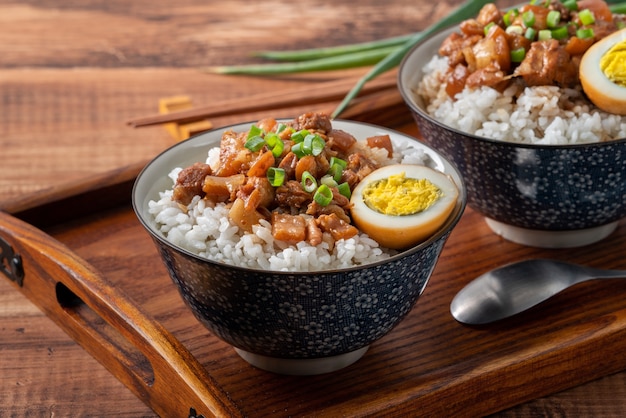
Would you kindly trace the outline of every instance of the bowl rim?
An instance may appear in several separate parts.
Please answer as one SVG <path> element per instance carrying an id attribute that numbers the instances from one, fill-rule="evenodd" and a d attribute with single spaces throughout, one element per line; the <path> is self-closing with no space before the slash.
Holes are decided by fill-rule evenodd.
<path id="1" fill-rule="evenodd" d="M 172 145 L 162 151 L 145 165 L 135 179 L 131 194 L 131 201 L 134 212 L 139 221 L 152 238 L 169 248 L 177 252 L 201 262 L 205 262 L 225 268 L 246 272 L 260 272 L 265 271 L 272 274 L 290 276 L 327 275 L 362 270 L 393 262 L 411 255 L 429 246 L 451 232 L 462 217 L 467 205 L 467 190 L 464 178 L 458 168 L 447 158 L 430 146 L 420 141 L 412 136 L 390 128 L 365 122 L 340 119 L 333 119 L 333 122 L 345 123 L 349 125 L 358 125 L 365 128 L 371 128 L 385 131 L 418 142 L 420 146 L 426 148 L 447 164 L 448 168 L 452 170 L 458 182 L 459 195 L 453 211 L 439 229 L 426 240 L 406 250 L 401 251 L 385 259 L 361 265 L 339 268 L 305 271 L 264 270 L 260 268 L 253 268 L 224 263 L 201 256 L 178 246 L 172 243 L 162 234 L 156 231 L 144 215 L 145 208 L 141 208 L 141 203 L 147 203 L 149 196 L 144 196 L 140 199 L 138 192 L 139 187 L 147 172 L 164 156 L 172 153 L 177 149 L 192 141 L 196 141 L 203 136 L 215 135 L 217 132 L 222 133 L 227 130 L 245 127 L 258 122 L 257 120 L 226 125 L 208 130 Z M 276 121 L 290 121 L 294 118 L 277 118 Z"/>
<path id="2" fill-rule="evenodd" d="M 450 127 L 429 115 L 424 109 L 415 102 L 412 87 L 404 82 L 409 62 L 413 54 L 423 47 L 426 42 L 431 41 L 437 37 L 441 37 L 450 33 L 459 28 L 459 24 L 455 24 L 442 29 L 424 38 L 414 45 L 404 56 L 399 65 L 397 76 L 397 82 L 401 96 L 410 109 L 429 122 L 438 126 L 443 129 L 450 131 L 462 137 L 470 138 L 488 144 L 513 148 L 526 148 L 538 150 L 568 150 L 597 148 L 601 148 L 611 145 L 626 143 L 626 138 L 620 138 L 599 142 L 595 142 L 568 144 L 538 144 L 506 141 L 489 138 L 461 131 L 459 129 Z M 427 60 L 422 60 L 424 66 L 432 57 Z"/>

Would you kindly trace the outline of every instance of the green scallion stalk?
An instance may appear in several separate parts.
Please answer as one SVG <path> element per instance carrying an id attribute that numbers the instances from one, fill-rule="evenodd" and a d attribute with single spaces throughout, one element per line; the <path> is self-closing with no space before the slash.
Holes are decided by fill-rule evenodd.
<path id="1" fill-rule="evenodd" d="M 607 2 L 612 13 L 617 14 L 626 14 L 626 3 L 623 3 L 625 2 L 613 4 L 615 3 L 612 2 L 616 0 L 608 1 Z"/>
<path id="2" fill-rule="evenodd" d="M 397 46 L 380 48 L 367 51 L 351 53 L 330 57 L 298 62 L 289 62 L 281 63 L 241 65 L 211 67 L 204 69 L 208 72 L 223 74 L 269 75 L 324 71 L 352 68 L 376 64 L 397 50 Z"/>
<path id="3" fill-rule="evenodd" d="M 510 52 L 511 61 L 515 63 L 519 63 L 523 61 L 525 57 L 526 53 L 526 50 L 522 47 L 515 49 Z"/>
<path id="4" fill-rule="evenodd" d="M 308 171 L 304 171 L 302 174 L 301 181 L 302 187 L 304 191 L 311 193 L 317 189 L 317 182 L 314 176 Z"/>
<path id="5" fill-rule="evenodd" d="M 337 188 L 340 194 L 349 199 L 351 198 L 351 192 L 349 184 L 346 182 L 345 182 L 338 185 Z"/>
<path id="6" fill-rule="evenodd" d="M 537 34 L 537 30 L 533 28 L 527 28 L 524 35 L 526 39 L 533 40 L 536 38 Z"/>
<path id="7" fill-rule="evenodd" d="M 475 17 L 483 6 L 491 0 L 466 0 L 463 4 L 454 11 L 442 19 L 439 20 L 425 30 L 415 34 L 404 44 L 396 49 L 379 62 L 363 76 L 347 94 L 331 115 L 332 118 L 336 118 L 347 108 L 350 103 L 359 93 L 365 84 L 379 75 L 399 65 L 406 54 L 418 43 L 442 29 L 458 24 L 467 19 Z"/>
<path id="8" fill-rule="evenodd" d="M 338 182 L 341 180 L 343 174 L 344 168 L 340 164 L 336 163 L 332 164 L 329 171 L 335 181 Z"/>
<path id="9" fill-rule="evenodd" d="M 594 30 L 591 28 L 581 28 L 576 31 L 576 36 L 581 39 L 586 39 L 593 38 L 594 36 Z"/>
<path id="10" fill-rule="evenodd" d="M 320 183 L 327 185 L 329 187 L 338 187 L 338 183 L 335 180 L 332 175 L 328 174 L 326 174 L 320 179 Z"/>
<path id="11" fill-rule="evenodd" d="M 511 25 L 515 19 L 519 14 L 519 10 L 517 8 L 513 8 L 506 12 L 503 17 L 503 21 L 505 25 L 507 27 Z"/>
<path id="12" fill-rule="evenodd" d="M 548 29 L 546 29 L 538 31 L 538 39 L 539 41 L 543 41 L 548 40 L 552 38 L 552 31 Z"/>
<path id="13" fill-rule="evenodd" d="M 567 0 L 563 2 L 563 4 L 568 10 L 573 11 L 577 11 L 578 9 L 577 1 L 575 0 Z"/>
<path id="14" fill-rule="evenodd" d="M 273 187 L 277 187 L 281 186 L 284 182 L 285 178 L 285 173 L 284 169 L 275 167 L 270 167 L 267 172 L 267 176 L 268 180 Z"/>
<path id="15" fill-rule="evenodd" d="M 274 157 L 277 158 L 281 156 L 284 150 L 284 143 L 279 137 L 278 140 L 275 144 L 275 145 L 271 147 L 271 151 Z"/>
<path id="16" fill-rule="evenodd" d="M 484 34 L 486 37 L 489 31 L 495 24 L 494 22 L 490 22 L 485 26 L 483 30 L 484 30 Z"/>
<path id="17" fill-rule="evenodd" d="M 303 141 L 306 136 L 310 134 L 311 133 L 307 130 L 304 129 L 293 133 L 291 136 L 291 140 L 295 143 L 299 143 Z"/>
<path id="18" fill-rule="evenodd" d="M 313 197 L 314 201 L 321 206 L 326 206 L 331 203 L 333 196 L 332 190 L 326 185 L 322 183 L 316 191 Z"/>
<path id="19" fill-rule="evenodd" d="M 583 25 L 590 25 L 594 23 L 595 23 L 595 17 L 593 13 L 589 9 L 585 9 L 581 11 L 580 11 L 578 15 L 580 20 Z"/>
<path id="20" fill-rule="evenodd" d="M 548 12 L 546 19 L 546 21 L 547 27 L 552 29 L 557 27 L 559 25 L 561 17 L 561 13 L 556 10 L 552 10 Z"/>
<path id="21" fill-rule="evenodd" d="M 266 145 L 266 143 L 264 139 L 260 136 L 253 136 L 248 138 L 244 145 L 247 149 L 253 152 L 255 152 L 259 151 L 262 147 Z"/>
<path id="22" fill-rule="evenodd" d="M 561 26 L 559 27 L 551 30 L 551 37 L 554 39 L 559 40 L 567 38 L 569 34 L 566 26 Z"/>
<path id="23" fill-rule="evenodd" d="M 336 164 L 340 165 L 344 170 L 347 166 L 347 161 L 344 160 L 335 156 L 332 156 L 329 161 L 330 167 Z"/>
<path id="24" fill-rule="evenodd" d="M 291 148 L 291 152 L 292 152 L 299 158 L 301 158 L 305 156 L 306 155 L 304 151 L 302 145 L 304 144 L 301 142 L 297 142 L 299 143 L 295 143 Z"/>
<path id="25" fill-rule="evenodd" d="M 399 47 L 411 38 L 412 34 L 387 38 L 380 40 L 338 46 L 334 47 L 326 47 L 296 50 L 294 51 L 259 51 L 252 54 L 262 58 L 277 61 L 293 62 L 306 61 L 343 55 L 360 52 L 390 47 Z"/>
<path id="26" fill-rule="evenodd" d="M 522 15 L 522 19 L 524 26 L 528 27 L 532 27 L 535 23 L 535 17 L 534 12 L 533 12 L 529 10 L 529 11 L 524 12 Z"/>

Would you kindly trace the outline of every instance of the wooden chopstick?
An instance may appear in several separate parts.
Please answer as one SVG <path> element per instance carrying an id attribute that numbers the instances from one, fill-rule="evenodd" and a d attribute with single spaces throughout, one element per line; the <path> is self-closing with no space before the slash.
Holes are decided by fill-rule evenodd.
<path id="1" fill-rule="evenodd" d="M 326 103 L 342 99 L 358 80 L 358 76 L 314 84 L 314 88 L 310 85 L 305 86 L 294 89 L 288 89 L 277 92 L 258 94 L 239 99 L 223 102 L 217 104 L 185 110 L 139 118 L 127 122 L 130 126 L 141 127 L 167 123 L 187 123 L 220 116 L 242 114 L 265 110 L 282 109 L 297 105 Z M 365 85 L 358 97 L 384 90 L 395 89 L 397 72 L 392 71 L 376 78 Z"/>

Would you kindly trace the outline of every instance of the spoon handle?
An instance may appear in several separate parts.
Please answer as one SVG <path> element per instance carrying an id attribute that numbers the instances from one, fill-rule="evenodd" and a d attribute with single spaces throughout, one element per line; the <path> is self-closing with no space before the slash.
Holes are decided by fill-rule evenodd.
<path id="1" fill-rule="evenodd" d="M 585 267 L 585 269 L 589 275 L 595 279 L 605 279 L 622 278 L 626 278 L 626 270 L 612 270 L 602 269 L 590 267 Z"/>

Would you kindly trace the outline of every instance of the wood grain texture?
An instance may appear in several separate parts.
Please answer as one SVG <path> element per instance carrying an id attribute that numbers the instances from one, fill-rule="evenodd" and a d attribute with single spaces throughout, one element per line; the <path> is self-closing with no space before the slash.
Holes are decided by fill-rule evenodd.
<path id="1" fill-rule="evenodd" d="M 92 185 L 111 170 L 133 170 L 174 142 L 162 127 L 131 129 L 125 121 L 157 112 L 159 98 L 187 94 L 197 106 L 336 78 L 361 71 L 268 78 L 214 76 L 198 71 L 201 66 L 258 62 L 249 52 L 261 49 L 300 48 L 376 39 L 411 32 L 448 13 L 459 1 L 435 2 L 399 0 L 379 1 L 235 1 L 210 2 L 197 0 L 75 1 L 28 1 L 0 3 L 0 104 L 0 207 L 24 210 L 52 197 L 65 198 L 69 192 L 82 193 L 85 182 Z M 151 417 L 156 414 L 20 293 L 6 280 L 0 280 L 0 416 L 94 416 Z M 217 370 L 234 396 L 264 399 L 249 415 L 267 414 L 284 416 L 307 410 L 306 392 L 325 393 L 323 378 L 303 383 L 253 371 L 224 344 L 212 339 L 186 311 L 162 311 L 172 299 L 172 287 L 154 259 L 154 250 L 143 241 L 137 252 L 130 252 L 137 226 L 129 212 L 97 213 L 87 221 L 61 225 L 51 216 L 47 231 L 71 245 L 98 268 L 139 299 L 140 305 L 168 327 L 209 371 Z M 437 313 L 417 306 L 408 322 L 370 351 L 362 366 L 374 371 L 366 384 L 354 387 L 352 378 L 360 373 L 352 369 L 331 379 L 335 396 L 325 394 L 325 400 L 314 407 L 320 416 L 338 406 L 345 386 L 353 396 L 341 409 L 349 416 L 351 404 L 383 409 L 385 398 L 371 398 L 372 389 L 384 382 L 407 398 L 423 373 L 444 373 L 450 368 L 424 365 L 412 355 L 430 345 L 428 340 L 407 337 L 413 325 L 437 318 Z M 621 314 L 606 311 L 605 301 L 623 294 L 623 285 L 589 284 L 565 294 L 548 307 L 513 325 L 519 328 L 497 330 L 497 335 L 511 335 L 548 321 L 561 337 L 575 338 L 599 331 L 598 338 L 615 331 L 612 327 Z M 505 417 L 565 416 L 621 416 L 626 407 L 626 373 L 617 373 L 551 396 L 532 400 L 496 414 Z M 524 249 L 496 240 L 479 220 L 469 217 L 463 223 L 474 232 L 453 235 L 435 277 L 446 277 L 444 285 L 458 290 L 464 280 L 504 260 L 525 256 Z M 624 267 L 616 254 L 619 243 L 608 241 L 608 246 L 566 253 L 567 258 L 600 266 Z M 493 399 L 475 399 L 491 410 L 506 409 L 506 404 L 493 405 L 508 393 L 529 390 L 522 385 L 486 378 L 493 389 Z M 531 339 L 513 346 L 544 347 L 546 364 L 559 361 L 549 356 L 551 339 L 537 329 Z M 388 370 L 373 367 L 381 359 L 389 360 L 389 370 L 411 376 L 411 380 L 389 382 Z M 617 369 L 623 357 L 618 352 L 602 358 L 601 370 Z M 385 115 L 394 126 L 405 118 L 406 112 Z M 564 319 L 569 306 L 581 307 L 570 323 Z M 571 377 L 558 375 L 568 364 L 551 369 L 558 382 Z M 153 280 L 158 285 L 143 293 L 144 280 Z M 214 121 L 218 125 L 242 120 L 227 117 Z M 474 348 L 479 360 L 488 350 L 483 346 Z M 530 376 L 540 371 L 522 369 L 519 374 Z M 593 357 L 597 346 L 589 346 L 584 352 Z M 133 265 L 132 277 L 141 280 L 129 280 L 128 265 Z M 457 355 L 451 347 L 446 349 L 452 360 Z"/>

